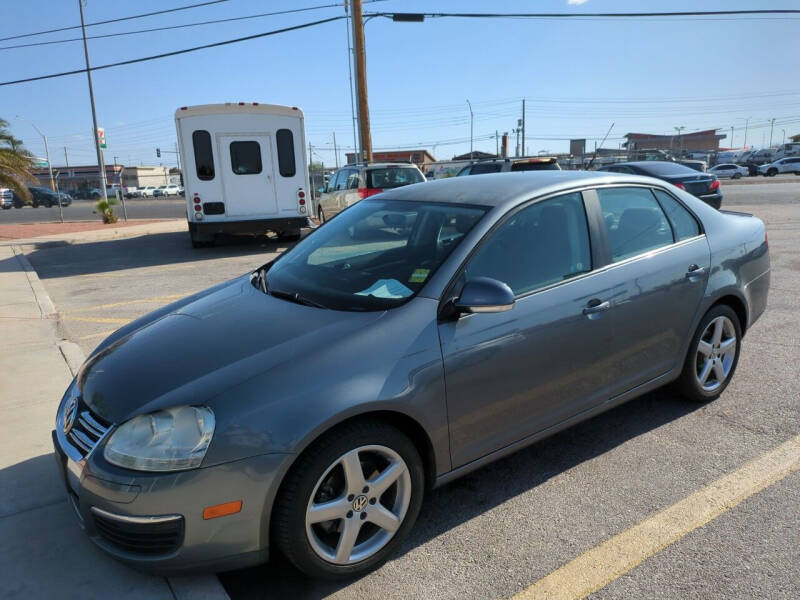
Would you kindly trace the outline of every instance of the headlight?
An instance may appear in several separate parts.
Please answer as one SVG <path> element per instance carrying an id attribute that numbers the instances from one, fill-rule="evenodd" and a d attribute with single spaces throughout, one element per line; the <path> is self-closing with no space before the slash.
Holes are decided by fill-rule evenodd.
<path id="1" fill-rule="evenodd" d="M 121 425 L 111 436 L 105 447 L 104 454 L 106 460 L 115 465 L 126 468 L 144 471 L 170 471 L 188 469 L 198 467 L 202 461 L 212 438 L 215 426 L 215 419 L 212 411 L 207 407 L 182 406 L 135 417 Z"/>

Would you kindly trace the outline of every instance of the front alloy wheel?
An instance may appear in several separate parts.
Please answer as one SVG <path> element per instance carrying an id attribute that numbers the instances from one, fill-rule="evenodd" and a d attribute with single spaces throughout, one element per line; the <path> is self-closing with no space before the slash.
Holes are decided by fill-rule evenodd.
<path id="1" fill-rule="evenodd" d="M 404 433 L 383 421 L 364 420 L 347 423 L 325 434 L 302 453 L 283 481 L 273 512 L 272 537 L 285 556 L 299 569 L 309 576 L 335 579 L 362 575 L 384 562 L 412 528 L 420 509 L 425 483 L 423 464 L 416 447 Z"/>
<path id="2" fill-rule="evenodd" d="M 306 511 L 306 534 L 312 549 L 322 559 L 338 565 L 349 565 L 372 557 L 389 542 L 400 526 L 407 513 L 411 496 L 411 482 L 407 466 L 400 455 L 384 445 L 361 446 L 338 458 L 319 479 Z"/>

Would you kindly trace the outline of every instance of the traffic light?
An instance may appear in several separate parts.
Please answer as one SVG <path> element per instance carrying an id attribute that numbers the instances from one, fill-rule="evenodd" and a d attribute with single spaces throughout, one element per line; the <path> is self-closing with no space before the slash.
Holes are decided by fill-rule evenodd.
<path id="1" fill-rule="evenodd" d="M 161 157 L 161 153 L 160 148 L 156 148 L 156 154 L 159 159 Z"/>

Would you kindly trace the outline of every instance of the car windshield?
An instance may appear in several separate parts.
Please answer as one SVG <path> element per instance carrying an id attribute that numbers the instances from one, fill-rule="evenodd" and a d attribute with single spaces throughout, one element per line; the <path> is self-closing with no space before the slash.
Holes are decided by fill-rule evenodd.
<path id="1" fill-rule="evenodd" d="M 420 172 L 416 168 L 400 167 L 387 167 L 383 168 L 368 169 L 366 173 L 366 187 L 373 189 L 387 189 L 394 188 L 416 183 L 422 182 L 423 178 Z"/>
<path id="2" fill-rule="evenodd" d="M 289 300 L 330 309 L 351 311 L 382 310 L 403 304 L 417 293 L 461 240 L 483 216 L 488 209 L 484 207 L 437 203 L 373 199 L 355 204 L 309 236 L 277 260 L 268 270 L 262 286 L 269 294 Z M 254 285 L 259 279 L 260 272 L 255 272 Z"/>

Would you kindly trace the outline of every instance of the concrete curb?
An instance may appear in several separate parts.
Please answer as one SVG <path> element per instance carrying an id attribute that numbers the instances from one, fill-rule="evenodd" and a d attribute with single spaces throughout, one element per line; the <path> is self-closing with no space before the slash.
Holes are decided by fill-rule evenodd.
<path id="1" fill-rule="evenodd" d="M 45 235 L 31 238 L 17 239 L 2 241 L 0 245 L 21 246 L 45 242 L 63 241 L 69 243 L 93 242 L 127 238 L 155 234 L 188 231 L 188 226 L 185 219 L 169 219 L 137 225 L 111 229 L 102 229 Z"/>
<path id="2" fill-rule="evenodd" d="M 724 186 L 731 185 L 751 185 L 774 184 L 795 184 L 800 183 L 800 178 L 793 178 L 779 179 L 760 176 L 749 177 L 736 180 L 730 179 L 720 180 Z"/>
<path id="3" fill-rule="evenodd" d="M 12 244 L 11 248 L 17 259 L 20 263 L 24 271 L 32 290 L 41 314 L 42 319 L 56 318 L 57 314 L 56 309 L 32 265 L 23 252 L 18 246 Z"/>
<path id="4" fill-rule="evenodd" d="M 218 578 L 213 574 L 202 574 L 204 575 L 175 577 L 165 578 L 175 600 L 230 600 L 228 595 Z M 58 314 L 53 303 L 30 262 L 20 248 L 12 245 L 12 250 L 24 270 L 41 312 L 43 319 L 57 318 Z M 80 347 L 75 343 L 68 340 L 61 340 L 57 345 L 72 375 L 76 376 L 86 357 Z"/>

